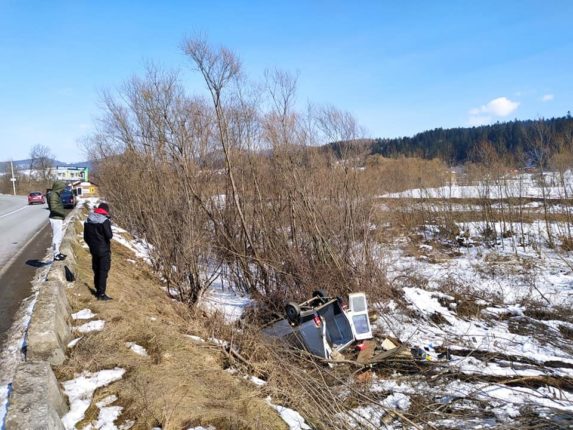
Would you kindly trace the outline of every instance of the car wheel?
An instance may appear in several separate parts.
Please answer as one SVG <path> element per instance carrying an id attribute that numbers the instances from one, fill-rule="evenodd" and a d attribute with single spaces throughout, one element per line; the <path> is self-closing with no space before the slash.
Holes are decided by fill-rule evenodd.
<path id="1" fill-rule="evenodd" d="M 285 307 L 285 312 L 288 320 L 291 324 L 295 324 L 295 325 L 299 324 L 300 320 L 300 315 L 301 311 L 299 305 L 293 302 L 289 302 Z"/>
<path id="2" fill-rule="evenodd" d="M 328 296 L 325 290 L 321 289 L 316 289 L 318 290 L 313 291 L 312 296 L 313 298 L 317 298 L 318 297 L 323 298 L 328 297 Z"/>
<path id="3" fill-rule="evenodd" d="M 325 290 L 321 289 L 318 289 L 314 291 L 313 290 L 312 297 L 314 299 L 313 304 L 313 306 L 318 306 L 324 303 L 326 303 L 328 296 Z"/>

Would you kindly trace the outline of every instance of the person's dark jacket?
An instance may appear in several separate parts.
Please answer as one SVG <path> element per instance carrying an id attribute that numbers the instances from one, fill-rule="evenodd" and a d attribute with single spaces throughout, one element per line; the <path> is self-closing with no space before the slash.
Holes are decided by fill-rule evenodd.
<path id="1" fill-rule="evenodd" d="M 66 184 L 62 181 L 55 181 L 52 186 L 52 188 L 48 196 L 48 206 L 50 210 L 49 218 L 54 219 L 58 219 L 63 220 L 66 216 L 63 204 L 61 200 L 61 193 L 65 188 Z"/>
<path id="2" fill-rule="evenodd" d="M 84 239 L 88 246 L 92 255 L 100 257 L 111 253 L 110 241 L 113 236 L 109 216 L 105 210 L 97 209 L 94 212 L 90 213 L 84 225 Z"/>

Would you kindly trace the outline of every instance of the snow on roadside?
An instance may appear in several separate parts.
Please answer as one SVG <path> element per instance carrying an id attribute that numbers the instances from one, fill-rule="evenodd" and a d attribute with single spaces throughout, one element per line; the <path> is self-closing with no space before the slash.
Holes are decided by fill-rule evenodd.
<path id="1" fill-rule="evenodd" d="M 47 265 L 37 271 L 32 284 L 32 292 L 30 296 L 23 300 L 15 316 L 12 325 L 8 331 L 7 331 L 0 356 L 0 426 L 3 425 L 6 415 L 9 402 L 10 388 L 17 366 L 25 359 L 26 336 L 32 315 L 33 310 L 36 303 L 39 290 L 47 276 L 49 270 L 51 266 Z"/>
<path id="2" fill-rule="evenodd" d="M 9 384 L 5 384 L 0 387 L 0 429 L 4 429 L 4 423 L 7 411 L 8 403 L 9 395 L 10 397 L 11 385 Z"/>
<path id="3" fill-rule="evenodd" d="M 82 336 L 79 337 L 74 339 L 67 344 L 68 349 L 69 348 L 72 348 L 76 346 L 79 341 L 84 337 Z"/>
<path id="4" fill-rule="evenodd" d="M 95 317 L 96 315 L 91 310 L 86 308 L 79 311 L 71 315 L 74 320 L 83 319 L 90 319 Z"/>
<path id="5" fill-rule="evenodd" d="M 76 327 L 73 329 L 81 333 L 86 333 L 96 331 L 102 331 L 105 325 L 105 321 L 103 320 L 94 320 Z"/>
<path id="6" fill-rule="evenodd" d="M 75 429 L 76 424 L 82 420 L 86 411 L 90 405 L 96 389 L 106 386 L 116 381 L 120 380 L 125 372 L 126 369 L 118 368 L 108 369 L 93 373 L 89 372 L 85 372 L 71 380 L 63 382 L 64 392 L 68 397 L 70 408 L 69 412 L 62 418 L 62 422 L 66 430 L 70 430 Z M 103 427 L 93 427 L 96 428 L 105 428 Z"/>

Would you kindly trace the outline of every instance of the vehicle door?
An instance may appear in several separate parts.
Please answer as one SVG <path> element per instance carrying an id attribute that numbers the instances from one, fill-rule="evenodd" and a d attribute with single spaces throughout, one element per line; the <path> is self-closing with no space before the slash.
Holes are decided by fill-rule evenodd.
<path id="1" fill-rule="evenodd" d="M 372 339 L 372 330 L 368 315 L 368 310 L 367 301 L 365 293 L 351 293 L 349 296 L 349 309 L 347 313 L 352 326 L 352 330 L 356 340 Z"/>

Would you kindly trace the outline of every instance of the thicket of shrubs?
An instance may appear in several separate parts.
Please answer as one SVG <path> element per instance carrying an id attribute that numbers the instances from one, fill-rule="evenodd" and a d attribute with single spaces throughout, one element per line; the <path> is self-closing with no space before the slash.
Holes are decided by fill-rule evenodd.
<path id="1" fill-rule="evenodd" d="M 482 220 L 494 234 L 516 233 L 529 220 L 524 189 L 500 206 L 490 195 L 495 188 L 502 195 L 514 195 L 511 167 L 490 143 L 484 141 L 475 150 L 476 163 L 466 167 L 465 181 L 480 181 L 480 198 L 468 203 L 470 210 L 422 199 L 415 204 L 408 200 L 388 202 L 382 212 L 378 195 L 410 188 L 426 188 L 452 184 L 453 173 L 442 161 L 413 158 L 388 159 L 369 155 L 365 145 L 359 145 L 364 133 L 350 114 L 329 106 L 307 106 L 304 110 L 296 109 L 296 78 L 282 71 L 267 71 L 263 82 L 250 83 L 242 73 L 239 59 L 225 48 L 215 49 L 201 39 L 186 40 L 182 48 L 208 90 L 206 95 L 188 94 L 179 75 L 149 67 L 144 77 L 130 79 L 118 92 L 104 95 L 104 114 L 87 146 L 96 167 L 96 181 L 113 206 L 118 222 L 153 246 L 153 263 L 170 287 L 177 290 L 181 300 L 194 305 L 219 273 L 223 273 L 236 285 L 270 307 L 305 297 L 319 287 L 337 295 L 358 289 L 380 295 L 387 284 L 375 250 L 380 239 L 380 226 L 387 223 L 408 228 L 423 224 L 437 224 L 456 237 L 457 221 Z M 566 203 L 571 197 L 571 185 L 565 173 L 571 166 L 571 142 L 564 142 L 556 153 L 545 153 L 546 132 L 540 122 L 536 144 L 542 190 L 548 187 L 543 174 L 546 165 L 556 169 Z M 569 204 L 554 211 L 544 196 L 543 205 L 551 245 L 556 237 L 571 239 L 572 212 Z M 551 221 L 565 220 L 566 230 L 552 234 Z M 357 145 L 338 145 L 335 152 L 324 143 L 353 141 Z M 505 223 L 497 232 L 496 221 Z"/>

